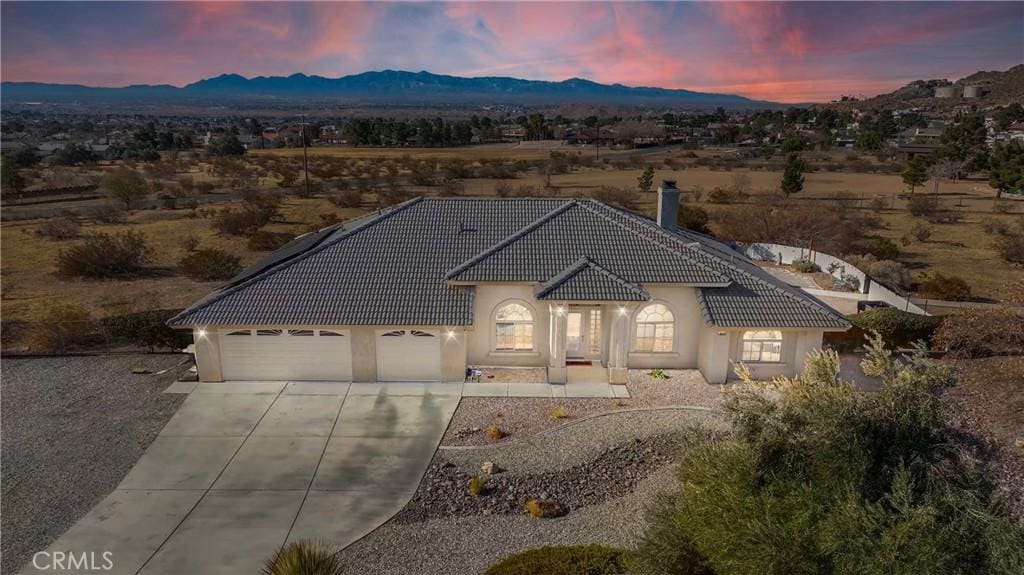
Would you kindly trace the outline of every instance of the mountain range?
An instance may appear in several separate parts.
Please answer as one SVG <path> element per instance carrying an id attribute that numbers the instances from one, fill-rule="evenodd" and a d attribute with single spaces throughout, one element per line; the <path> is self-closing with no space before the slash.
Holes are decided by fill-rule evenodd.
<path id="1" fill-rule="evenodd" d="M 225 74 L 179 87 L 168 85 L 133 85 L 122 87 L 93 87 L 81 85 L 28 82 L 3 82 L 1 86 L 4 102 L 81 102 L 188 103 L 239 101 L 294 101 L 299 100 L 340 101 L 350 104 L 500 104 L 523 105 L 588 104 L 652 106 L 757 108 L 778 106 L 774 103 L 748 99 L 742 96 L 650 87 L 631 87 L 619 84 L 603 84 L 578 78 L 558 82 L 530 80 L 507 77 L 463 77 L 422 72 L 383 70 L 332 78 L 314 75 L 264 76 L 249 78 L 236 74 Z"/>

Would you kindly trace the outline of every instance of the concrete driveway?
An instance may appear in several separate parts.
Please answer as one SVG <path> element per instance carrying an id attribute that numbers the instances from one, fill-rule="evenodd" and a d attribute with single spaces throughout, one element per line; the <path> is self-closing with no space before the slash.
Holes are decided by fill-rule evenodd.
<path id="1" fill-rule="evenodd" d="M 85 553 L 95 565 L 104 566 L 104 551 L 114 565 L 105 573 L 154 575 L 192 573 L 257 574 L 263 562 L 287 541 L 316 537 L 344 547 L 379 526 L 407 503 L 422 477 L 458 403 L 463 386 L 439 384 L 350 384 L 283 383 L 199 384 L 116 489 L 35 560 L 22 573 L 82 573 L 87 569 L 53 569 L 56 552 L 72 553 L 77 561 Z"/>

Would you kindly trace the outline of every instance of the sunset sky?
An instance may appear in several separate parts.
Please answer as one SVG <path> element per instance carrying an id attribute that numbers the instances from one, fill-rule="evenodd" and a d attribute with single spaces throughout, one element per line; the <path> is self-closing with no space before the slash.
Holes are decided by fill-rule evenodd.
<path id="1" fill-rule="evenodd" d="M 581 77 L 597 81 L 731 93 L 783 102 L 824 101 L 845 94 L 874 94 L 889 91 L 917 78 L 957 78 L 981 69 L 1005 69 L 1024 62 L 1024 3 L 816 3 L 643 3 L 639 2 L 487 3 L 225 3 L 11 2 L 2 3 L 2 79 L 114 86 L 141 83 L 182 85 L 226 72 L 248 76 L 305 73 L 333 77 L 370 70 L 397 69 L 471 76 L 496 75 L 549 80 Z"/>

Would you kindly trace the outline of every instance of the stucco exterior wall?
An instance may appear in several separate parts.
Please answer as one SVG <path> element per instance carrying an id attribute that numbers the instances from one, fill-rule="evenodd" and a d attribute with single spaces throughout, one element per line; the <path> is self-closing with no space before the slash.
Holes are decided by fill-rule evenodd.
<path id="1" fill-rule="evenodd" d="M 629 368 L 646 369 L 650 368 L 681 369 L 697 367 L 701 330 L 704 324 L 697 301 L 695 288 L 688 287 L 645 285 L 653 300 L 629 306 L 630 320 L 628 335 L 629 353 L 627 363 Z M 674 317 L 673 351 L 669 353 L 640 353 L 633 350 L 636 327 L 635 320 L 637 312 L 650 303 L 662 303 L 668 306 Z"/>
<path id="2" fill-rule="evenodd" d="M 549 303 L 545 301 L 537 301 L 533 295 L 533 285 L 478 285 L 474 300 L 474 324 L 470 330 L 466 332 L 466 357 L 469 365 L 491 366 L 544 367 L 548 364 L 549 344 L 549 322 L 550 318 Z M 494 321 L 494 312 L 501 304 L 513 300 L 524 304 L 532 311 L 534 322 L 533 342 L 535 347 L 532 352 L 494 352 L 496 332 Z"/>
<path id="3" fill-rule="evenodd" d="M 202 330 L 202 336 L 199 329 L 193 329 L 193 337 L 196 363 L 199 382 L 216 382 L 223 381 L 220 347 L 220 333 L 216 330 Z"/>
<path id="4" fill-rule="evenodd" d="M 351 333 L 352 377 L 354 382 L 375 382 L 377 378 L 376 353 L 376 326 L 354 326 L 349 328 Z"/>
<path id="5" fill-rule="evenodd" d="M 778 376 L 793 377 L 802 371 L 808 353 L 815 349 L 820 349 L 823 335 L 823 330 L 807 330 L 803 331 L 783 331 L 782 350 L 782 361 L 777 363 L 745 363 L 752 377 L 757 380 L 769 380 Z M 734 364 L 740 362 L 742 357 L 742 337 L 743 331 L 734 331 L 730 333 L 728 378 L 733 379 L 737 378 L 732 370 Z"/>

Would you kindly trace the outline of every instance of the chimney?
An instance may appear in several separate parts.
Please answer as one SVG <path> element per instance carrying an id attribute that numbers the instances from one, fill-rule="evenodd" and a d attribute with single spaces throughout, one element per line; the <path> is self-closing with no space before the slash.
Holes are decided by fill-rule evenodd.
<path id="1" fill-rule="evenodd" d="M 673 231 L 677 228 L 679 201 L 679 191 L 674 180 L 664 180 L 658 190 L 658 211 L 657 222 L 659 226 L 668 230 Z"/>

